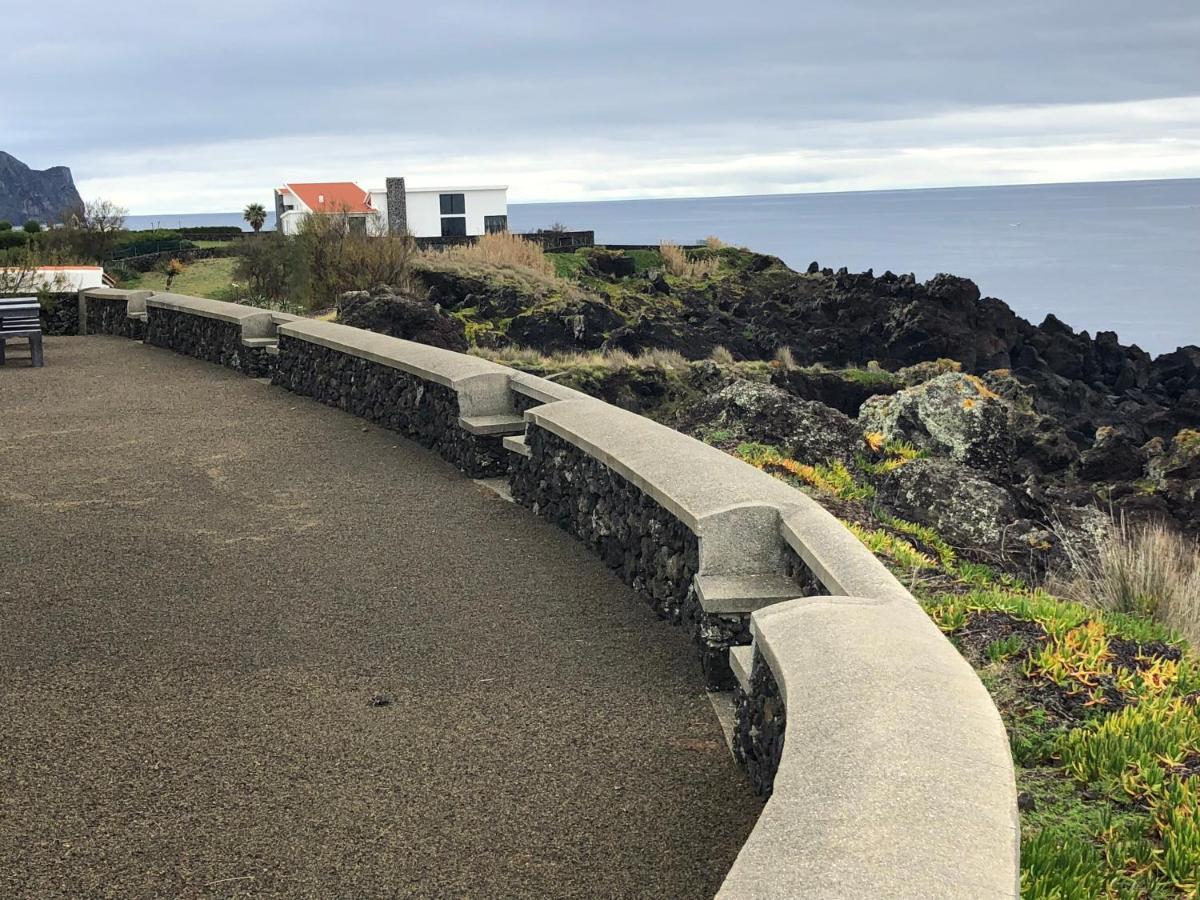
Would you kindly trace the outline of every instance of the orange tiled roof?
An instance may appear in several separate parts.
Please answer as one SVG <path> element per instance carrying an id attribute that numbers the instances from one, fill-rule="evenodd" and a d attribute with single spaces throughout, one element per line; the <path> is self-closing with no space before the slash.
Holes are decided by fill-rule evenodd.
<path id="1" fill-rule="evenodd" d="M 353 213 L 369 213 L 375 211 L 370 204 L 370 195 L 357 185 L 351 182 L 339 182 L 335 183 L 288 183 L 284 186 L 295 195 L 314 212 L 339 212 L 343 210 Z"/>

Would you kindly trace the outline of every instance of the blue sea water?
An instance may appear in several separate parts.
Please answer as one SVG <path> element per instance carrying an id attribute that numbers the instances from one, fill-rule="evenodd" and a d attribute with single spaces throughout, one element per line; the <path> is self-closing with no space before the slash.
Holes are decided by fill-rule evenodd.
<path id="1" fill-rule="evenodd" d="M 1035 324 L 1051 312 L 1077 329 L 1116 331 L 1122 340 L 1157 354 L 1200 339 L 1200 179 L 1148 181 L 567 203 L 509 204 L 510 228 L 525 232 L 559 222 L 572 229 L 593 229 L 600 243 L 696 242 L 709 235 L 779 257 L 797 269 L 814 260 L 836 269 L 913 272 L 922 281 L 941 271 L 973 278 L 985 295 L 997 296 Z M 242 223 L 238 214 L 129 217 L 128 227 Z"/>

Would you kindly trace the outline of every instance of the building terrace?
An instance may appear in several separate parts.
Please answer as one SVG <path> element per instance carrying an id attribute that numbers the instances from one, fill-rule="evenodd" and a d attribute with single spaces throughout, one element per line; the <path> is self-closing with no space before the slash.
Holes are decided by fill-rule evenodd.
<path id="1" fill-rule="evenodd" d="M 555 385 L 480 360 L 339 326 L 174 295 L 91 290 L 80 295 L 80 330 L 115 335 L 49 341 L 47 369 L 0 371 L 1 455 L 24 476 L 6 483 L 3 626 L 4 716 L 16 725 L 0 738 L 8 766 L 0 826 L 0 871 L 26 880 L 13 890 L 76 893 L 118 883 L 131 891 L 324 893 L 720 896 L 1015 897 L 1017 885 L 1016 797 L 1004 729 L 984 687 L 902 587 L 849 533 L 808 497 L 684 436 Z M 734 749 L 750 780 L 734 768 L 703 690 L 734 688 Z M 508 504 L 467 476 L 503 479 L 520 505 Z"/>

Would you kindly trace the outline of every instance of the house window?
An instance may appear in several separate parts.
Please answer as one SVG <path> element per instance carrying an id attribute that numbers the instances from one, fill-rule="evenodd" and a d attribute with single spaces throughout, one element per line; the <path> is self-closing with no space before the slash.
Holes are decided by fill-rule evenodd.
<path id="1" fill-rule="evenodd" d="M 453 194 L 440 194 L 440 211 L 442 215 L 465 215 L 465 194 L 461 193 Z"/>
<path id="2" fill-rule="evenodd" d="M 466 220 L 465 216 L 458 216 L 456 217 L 443 217 L 441 220 L 441 233 L 443 237 L 451 237 L 466 236 L 467 232 L 466 227 Z"/>
<path id="3" fill-rule="evenodd" d="M 493 215 L 484 217 L 484 226 L 486 234 L 492 234 L 507 231 L 508 228 L 507 215 Z"/>

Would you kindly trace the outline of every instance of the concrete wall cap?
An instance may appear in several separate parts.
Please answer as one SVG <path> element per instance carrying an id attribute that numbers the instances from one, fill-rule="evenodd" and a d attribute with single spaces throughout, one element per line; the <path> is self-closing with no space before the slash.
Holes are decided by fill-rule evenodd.
<path id="1" fill-rule="evenodd" d="M 89 288 L 82 291 L 85 296 L 92 299 L 98 299 L 118 301 L 127 300 L 131 297 L 138 295 L 149 296 L 151 292 L 147 291 L 134 291 L 111 288 Z"/>
<path id="2" fill-rule="evenodd" d="M 513 391 L 544 403 L 556 402 L 561 400 L 590 399 L 589 395 L 557 383 L 551 380 L 526 373 L 516 372 L 511 377 L 511 384 Z"/>
<path id="3" fill-rule="evenodd" d="M 1019 824 L 1008 740 L 1000 716 L 977 675 L 917 605 L 898 598 L 812 597 L 780 603 L 752 614 L 755 645 L 777 681 L 787 712 L 787 728 L 773 795 L 717 895 L 722 898 L 787 897 L 1017 898 L 1019 891 Z"/>
<path id="4" fill-rule="evenodd" d="M 127 304 L 126 311 L 128 318 L 146 319 L 146 302 L 153 292 L 148 290 L 139 290 L 133 291 L 108 288 L 91 288 L 80 292 L 85 301 L 89 299 L 105 300 L 113 302 L 123 301 Z"/>
<path id="5" fill-rule="evenodd" d="M 851 532 L 827 510 L 815 503 L 783 514 L 782 537 L 800 557 L 826 589 L 835 594 L 901 599 L 915 604 L 914 599 L 880 560 Z"/>
<path id="6" fill-rule="evenodd" d="M 279 325 L 278 334 L 326 347 L 330 349 L 397 369 L 455 390 L 459 394 L 460 412 L 463 416 L 481 415 L 496 415 L 511 411 L 510 385 L 511 369 L 478 357 L 434 347 L 332 322 L 303 319 Z"/>
<path id="7" fill-rule="evenodd" d="M 526 419 L 585 451 L 646 493 L 693 530 L 704 517 L 738 508 L 770 506 L 783 511 L 812 500 L 772 476 L 757 470 L 727 454 L 668 427 L 596 399 L 587 397 L 550 403 L 526 411 Z"/>
<path id="8" fill-rule="evenodd" d="M 155 292 L 146 301 L 147 309 L 160 308 L 229 322 L 241 326 L 243 338 L 271 337 L 275 332 L 275 324 L 270 311 L 244 305 L 171 293 L 159 293 Z"/>

